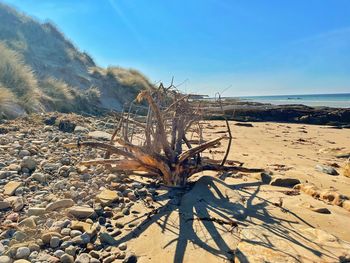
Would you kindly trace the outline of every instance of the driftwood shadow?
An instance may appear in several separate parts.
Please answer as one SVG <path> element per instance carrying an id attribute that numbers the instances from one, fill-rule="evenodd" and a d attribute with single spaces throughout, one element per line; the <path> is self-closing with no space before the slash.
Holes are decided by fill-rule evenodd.
<path id="1" fill-rule="evenodd" d="M 263 237 L 258 241 L 242 239 L 239 235 L 239 229 L 254 226 L 260 226 L 285 241 L 292 243 L 318 256 L 325 254 L 336 259 L 332 252 L 323 248 L 317 249 L 311 248 L 304 243 L 312 243 L 318 246 L 314 241 L 295 230 L 290 224 L 301 222 L 308 227 L 314 227 L 292 212 L 287 210 L 283 211 L 290 214 L 294 220 L 289 220 L 271 215 L 268 208 L 277 205 L 258 196 L 261 186 L 260 182 L 250 182 L 230 185 L 219 179 L 209 176 L 202 176 L 190 190 L 172 190 L 168 193 L 155 198 L 160 201 L 167 200 L 166 204 L 147 216 L 136 218 L 143 221 L 138 226 L 125 236 L 118 239 L 118 243 L 125 242 L 138 237 L 143 233 L 153 224 L 158 224 L 162 231 L 172 231 L 178 236 L 166 244 L 163 248 L 176 244 L 173 262 L 178 263 L 184 262 L 185 253 L 190 243 L 214 255 L 224 262 L 234 262 L 235 257 L 239 256 L 241 262 L 249 262 L 244 254 L 235 246 L 229 245 L 221 235 L 228 232 L 237 238 L 237 243 L 244 241 L 255 245 L 272 249 L 293 258 L 297 261 L 301 259 L 273 245 L 268 238 Z M 230 202 L 231 197 L 225 192 L 219 189 L 219 185 L 240 196 L 242 200 L 235 202 Z M 176 211 L 179 215 L 178 224 L 174 232 L 174 221 L 168 228 L 170 215 Z M 196 220 L 201 221 L 202 229 L 198 229 L 195 225 Z M 209 245 L 208 240 L 214 241 Z"/>

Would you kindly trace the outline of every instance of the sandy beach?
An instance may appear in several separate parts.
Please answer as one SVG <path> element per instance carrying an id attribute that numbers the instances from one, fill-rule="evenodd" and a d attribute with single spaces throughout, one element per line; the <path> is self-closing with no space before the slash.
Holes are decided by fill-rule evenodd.
<path id="1" fill-rule="evenodd" d="M 214 173 L 205 172 L 197 175 L 195 187 L 179 199 L 180 207 L 166 209 L 158 216 L 158 220 L 146 225 L 146 230 L 141 229 L 138 237 L 131 240 L 132 247 L 142 256 L 139 262 L 230 262 L 235 256 L 235 262 L 337 262 L 350 251 L 350 234 L 349 227 L 350 211 L 314 198 L 302 192 L 294 192 L 289 188 L 261 184 L 260 175 L 241 174 L 229 176 L 222 180 Z M 334 176 L 314 170 L 316 165 L 344 164 L 346 160 L 335 158 L 337 154 L 349 152 L 350 146 L 350 133 L 346 130 L 339 130 L 323 126 L 273 123 L 252 123 L 253 127 L 236 126 L 234 121 L 230 123 L 235 137 L 229 159 L 244 162 L 245 167 L 262 167 L 272 172 L 272 177 L 299 179 L 301 183 L 310 183 L 321 189 L 329 189 L 350 196 L 350 178 L 343 176 L 341 169 L 337 169 L 340 175 Z M 211 121 L 209 126 L 214 128 L 205 137 L 214 137 L 226 127 L 222 121 Z M 229 222 L 232 220 L 238 223 L 236 228 L 227 223 L 221 224 L 214 221 L 204 221 L 199 218 L 214 218 Z M 323 208 L 329 209 L 329 215 L 314 211 Z M 219 148 L 214 149 L 218 152 L 224 151 L 225 143 Z"/>
<path id="2" fill-rule="evenodd" d="M 1 238 L 4 244 L 1 251 L 12 258 L 18 259 L 20 251 L 30 248 L 32 261 L 49 258 L 51 262 L 74 262 L 98 262 L 151 262 L 346 262 L 350 257 L 350 233 L 349 229 L 350 209 L 348 198 L 350 194 L 350 178 L 345 176 L 342 169 L 350 151 L 350 135 L 348 130 L 322 126 L 265 122 L 245 123 L 229 122 L 234 137 L 228 163 L 242 162 L 244 167 L 265 169 L 265 173 L 230 173 L 202 172 L 191 177 L 191 183 L 184 189 L 170 189 L 157 183 L 153 180 L 136 176 L 110 172 L 102 166 L 81 168 L 80 161 L 103 156 L 103 151 L 87 149 L 76 150 L 64 148 L 64 143 L 75 141 L 79 138 L 102 141 L 114 130 L 108 118 L 76 117 L 69 115 L 70 119 L 79 124 L 72 133 L 62 132 L 55 126 L 44 125 L 45 118 L 25 118 L 7 122 L 2 128 L 0 153 L 1 173 L 0 203 L 1 207 Z M 207 140 L 217 137 L 227 131 L 224 121 L 205 121 L 203 138 Z M 204 152 L 204 156 L 219 160 L 226 148 L 227 141 L 223 140 L 220 145 Z M 30 176 L 24 172 L 32 164 L 29 160 L 35 160 L 36 171 Z M 328 173 L 321 171 L 319 167 L 327 168 Z M 311 185 L 312 192 L 304 188 Z M 335 170 L 338 175 L 330 175 Z M 108 133 L 102 132 L 103 127 Z"/>

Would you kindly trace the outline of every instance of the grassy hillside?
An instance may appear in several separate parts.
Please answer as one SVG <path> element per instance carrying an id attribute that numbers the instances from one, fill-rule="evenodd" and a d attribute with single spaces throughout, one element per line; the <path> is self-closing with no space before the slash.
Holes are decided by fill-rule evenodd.
<path id="1" fill-rule="evenodd" d="M 118 67 L 110 67 L 106 69 L 97 66 L 88 54 L 80 51 L 53 25 L 49 23 L 41 23 L 27 16 L 4 4 L 0 3 L 0 53 L 2 58 L 0 62 L 0 102 L 8 101 L 0 105 L 0 114 L 5 115 L 4 108 L 8 109 L 10 105 L 15 110 L 14 115 L 20 115 L 25 112 L 50 111 L 75 112 L 85 112 L 94 113 L 100 108 L 121 110 L 123 104 L 135 98 L 137 92 L 141 89 L 153 86 L 142 74 L 135 70 L 125 69 Z"/>

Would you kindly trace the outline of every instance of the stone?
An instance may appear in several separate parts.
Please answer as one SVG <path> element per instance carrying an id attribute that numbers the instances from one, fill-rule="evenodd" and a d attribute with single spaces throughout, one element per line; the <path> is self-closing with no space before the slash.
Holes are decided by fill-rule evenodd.
<path id="1" fill-rule="evenodd" d="M 75 263 L 90 263 L 90 255 L 86 253 L 82 253 L 76 258 Z"/>
<path id="2" fill-rule="evenodd" d="M 270 183 L 270 185 L 284 187 L 292 187 L 298 184 L 300 184 L 300 181 L 298 179 L 292 178 L 287 178 L 277 177 L 279 178 L 274 178 Z"/>
<path id="3" fill-rule="evenodd" d="M 15 212 L 17 212 L 23 209 L 24 205 L 24 201 L 22 197 L 12 196 L 7 198 L 6 197 L 6 201 L 10 202 L 13 210 Z"/>
<path id="4" fill-rule="evenodd" d="M 71 229 L 76 230 L 83 231 L 81 232 L 86 232 L 90 231 L 92 224 L 90 223 L 79 221 L 73 220 L 71 225 Z"/>
<path id="5" fill-rule="evenodd" d="M 348 162 L 343 166 L 343 176 L 348 177 L 350 178 L 350 161 L 346 161 Z"/>
<path id="6" fill-rule="evenodd" d="M 106 190 L 104 190 L 96 196 L 96 199 L 104 205 L 108 205 L 118 200 L 119 200 L 118 192 L 105 189 Z"/>
<path id="7" fill-rule="evenodd" d="M 93 215 L 94 213 L 94 209 L 89 207 L 79 206 L 74 206 L 68 209 L 68 213 L 73 216 L 80 219 L 85 219 Z"/>
<path id="8" fill-rule="evenodd" d="M 12 263 L 13 261 L 9 256 L 5 255 L 1 256 L 0 257 L 0 263 Z"/>
<path id="9" fill-rule="evenodd" d="M 138 260 L 136 255 L 132 253 L 128 253 L 123 261 L 123 263 L 137 263 L 137 259 Z"/>
<path id="10" fill-rule="evenodd" d="M 99 238 L 102 244 L 107 244 L 112 246 L 116 245 L 117 241 L 109 234 L 105 232 L 100 232 L 99 234 Z"/>
<path id="11" fill-rule="evenodd" d="M 315 168 L 317 171 L 331 175 L 338 175 L 338 173 L 334 168 L 330 166 L 320 165 L 319 164 L 315 166 Z"/>
<path id="12" fill-rule="evenodd" d="M 125 243 L 121 243 L 118 247 L 120 250 L 125 251 L 127 248 L 127 244 Z"/>
<path id="13" fill-rule="evenodd" d="M 25 259 L 29 257 L 30 253 L 30 249 L 27 247 L 19 247 L 16 252 L 15 258 L 18 259 Z"/>
<path id="14" fill-rule="evenodd" d="M 27 212 L 27 215 L 30 216 L 34 215 L 36 216 L 40 216 L 45 214 L 46 213 L 46 209 L 45 208 L 37 207 L 30 207 Z"/>
<path id="15" fill-rule="evenodd" d="M 138 200 L 137 199 L 134 193 L 133 192 L 129 192 L 131 193 L 127 193 L 129 194 L 127 195 L 129 199 L 129 200 L 134 202 Z"/>
<path id="16" fill-rule="evenodd" d="M 25 156 L 29 156 L 32 154 L 27 150 L 21 150 L 18 154 L 19 158 L 24 158 Z"/>
<path id="17" fill-rule="evenodd" d="M 62 238 L 61 234 L 60 234 L 56 232 L 51 231 L 49 232 L 43 233 L 41 237 L 42 240 L 44 244 L 49 244 L 51 240 L 51 238 L 55 236 L 56 237 Z"/>
<path id="18" fill-rule="evenodd" d="M 350 212 L 350 200 L 344 200 L 342 203 L 342 207 L 346 210 Z"/>
<path id="19" fill-rule="evenodd" d="M 2 201 L 0 201 L 0 210 L 5 210 L 11 207 L 11 206 L 10 202 Z"/>
<path id="20" fill-rule="evenodd" d="M 59 258 L 66 253 L 62 250 L 57 250 L 54 252 L 54 256 Z"/>
<path id="21" fill-rule="evenodd" d="M 22 186 L 22 183 L 20 182 L 15 181 L 11 181 L 7 183 L 4 187 L 4 194 L 7 195 L 11 196 L 14 195 L 15 191 L 20 187 Z"/>
<path id="22" fill-rule="evenodd" d="M 42 173 L 33 173 L 31 177 L 34 180 L 42 184 L 46 183 L 48 180 L 48 176 Z"/>
<path id="23" fill-rule="evenodd" d="M 60 242 L 60 238 L 56 236 L 53 236 L 50 241 L 50 247 L 53 248 L 57 248 L 59 246 Z"/>
<path id="24" fill-rule="evenodd" d="M 6 218 L 6 220 L 9 220 L 13 222 L 17 222 L 19 218 L 19 214 L 17 213 L 13 213 L 9 214 Z"/>
<path id="25" fill-rule="evenodd" d="M 77 125 L 69 120 L 61 120 L 59 123 L 58 127 L 60 131 L 68 133 L 70 133 L 74 132 L 74 130 L 76 126 Z"/>
<path id="26" fill-rule="evenodd" d="M 95 139 L 97 139 L 109 141 L 111 140 L 112 135 L 106 132 L 100 131 L 93 131 L 88 133 L 88 137 Z"/>
<path id="27" fill-rule="evenodd" d="M 31 171 L 35 170 L 37 163 L 34 159 L 34 158 L 30 156 L 26 156 L 22 159 L 21 166 L 22 169 L 25 168 L 29 169 Z"/>
<path id="28" fill-rule="evenodd" d="M 113 262 L 116 258 L 116 256 L 115 255 L 111 255 L 107 257 L 103 260 L 103 263 L 109 263 Z"/>
<path id="29" fill-rule="evenodd" d="M 18 224 L 19 227 L 23 227 L 33 229 L 37 228 L 36 227 L 36 223 L 33 217 L 29 217 L 24 219 Z"/>
<path id="30" fill-rule="evenodd" d="M 18 259 L 20 260 L 16 260 L 12 263 L 30 263 L 30 261 L 23 259 Z"/>
<path id="31" fill-rule="evenodd" d="M 74 263 L 74 257 L 71 255 L 65 253 L 60 257 L 60 261 L 63 263 Z"/>
<path id="32" fill-rule="evenodd" d="M 82 126 L 79 126 L 79 125 L 75 127 L 74 132 L 75 133 L 87 133 L 90 131 L 88 129 Z"/>
<path id="33" fill-rule="evenodd" d="M 62 199 L 51 203 L 46 206 L 46 211 L 53 211 L 64 208 L 68 208 L 74 206 L 75 202 L 71 199 Z"/>

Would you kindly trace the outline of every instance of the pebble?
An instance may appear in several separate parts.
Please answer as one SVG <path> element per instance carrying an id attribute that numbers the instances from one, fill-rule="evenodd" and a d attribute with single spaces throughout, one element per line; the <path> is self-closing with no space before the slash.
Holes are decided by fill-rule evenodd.
<path id="1" fill-rule="evenodd" d="M 19 247 L 16 252 L 15 258 L 18 259 L 25 259 L 29 257 L 30 253 L 30 249 L 27 247 Z"/>
<path id="2" fill-rule="evenodd" d="M 127 249 L 127 244 L 125 243 L 121 243 L 118 247 L 119 249 L 123 251 Z"/>
<path id="3" fill-rule="evenodd" d="M 0 263 L 12 263 L 13 261 L 9 256 L 5 255 L 1 256 L 0 257 Z"/>
<path id="4" fill-rule="evenodd" d="M 60 242 L 61 241 L 59 237 L 55 236 L 53 236 L 50 241 L 50 247 L 53 248 L 57 248 L 59 246 Z"/>
<path id="5" fill-rule="evenodd" d="M 74 257 L 72 255 L 64 253 L 64 255 L 63 253 L 60 257 L 60 261 L 63 263 L 74 263 Z"/>

